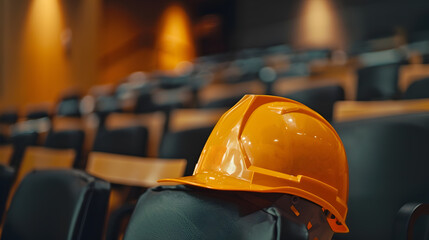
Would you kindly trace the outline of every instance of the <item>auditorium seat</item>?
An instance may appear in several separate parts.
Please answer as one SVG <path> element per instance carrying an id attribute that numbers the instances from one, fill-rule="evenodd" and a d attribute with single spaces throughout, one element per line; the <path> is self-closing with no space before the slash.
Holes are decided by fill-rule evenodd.
<path id="1" fill-rule="evenodd" d="M 339 101 L 344 100 L 344 91 L 342 87 L 338 85 L 332 85 L 328 86 L 315 87 L 290 93 L 282 96 L 299 102 L 304 104 L 317 112 L 321 115 L 327 120 L 331 122 L 333 118 L 333 110 L 335 102 Z"/>
<path id="2" fill-rule="evenodd" d="M 429 155 L 429 113 L 416 113 L 410 114 L 390 116 L 337 123 L 334 126 L 342 140 L 347 154 L 349 169 L 349 188 L 348 213 L 346 221 L 350 229 L 350 234 L 336 234 L 335 239 L 359 240 L 368 238 L 382 240 L 393 239 L 394 222 L 397 213 L 404 204 L 412 202 L 429 203 L 429 194 L 426 190 L 429 186 L 429 176 L 427 172 L 429 165 L 427 159 Z"/>
<path id="3" fill-rule="evenodd" d="M 13 136 L 12 136 L 11 140 L 13 147 L 13 153 L 9 165 L 18 170 L 25 152 L 26 148 L 29 146 L 33 146 L 37 145 L 38 136 L 38 132 L 22 132 L 24 133 L 19 133 Z"/>
<path id="4" fill-rule="evenodd" d="M 144 138 L 138 141 L 146 141 L 140 143 L 145 145 L 140 147 L 145 149 L 145 154 L 143 155 L 127 154 L 129 155 L 142 156 L 157 157 L 158 153 L 159 144 L 161 140 L 164 130 L 166 127 L 166 116 L 164 112 L 155 112 L 151 113 L 140 114 L 120 113 L 113 113 L 108 116 L 106 120 L 105 129 L 108 131 L 117 131 L 121 129 L 124 129 L 133 127 L 142 131 L 145 129 Z M 118 152 L 110 152 L 114 153 L 123 154 Z"/>
<path id="5" fill-rule="evenodd" d="M 137 126 L 135 127 L 121 128 L 109 130 L 107 129 L 99 129 L 93 145 L 93 151 L 127 155 L 144 157 L 147 156 L 148 128 Z"/>
<path id="6" fill-rule="evenodd" d="M 202 108 L 229 108 L 231 107 L 246 94 L 264 94 L 266 91 L 264 84 L 258 80 L 254 81 L 244 82 L 243 83 L 227 84 L 221 83 L 208 85 L 201 89 L 198 93 L 198 106 Z"/>
<path id="7" fill-rule="evenodd" d="M 123 233 L 122 225 L 129 217 L 134 207 L 137 196 L 141 194 L 145 189 L 158 185 L 157 180 L 161 178 L 181 177 L 184 173 L 186 165 L 186 159 L 167 159 L 147 158 L 106 153 L 96 152 L 92 152 L 89 156 L 88 163 L 86 167 L 86 171 L 93 175 L 109 181 L 113 184 L 109 205 L 109 217 L 108 226 L 106 234 L 106 239 L 111 240 L 118 239 L 120 234 Z"/>
<path id="8" fill-rule="evenodd" d="M 398 72 L 401 65 L 400 63 L 391 63 L 382 65 L 363 67 L 357 71 L 358 78 L 357 87 L 357 99 L 355 99 L 359 101 L 380 100 L 396 99 L 399 98 L 398 81 Z"/>
<path id="9" fill-rule="evenodd" d="M 18 120 L 18 115 L 17 111 L 13 110 L 11 111 L 4 111 L 0 113 L 0 124 L 8 124 L 8 125 L 16 123 Z"/>
<path id="10" fill-rule="evenodd" d="M 162 158 L 183 158 L 187 160 L 187 164 L 185 172 L 185 176 L 192 175 L 196 164 L 197 163 L 202 150 L 213 128 L 214 127 L 204 127 L 200 128 L 197 128 L 180 131 L 173 132 L 169 132 L 164 135 L 160 148 L 159 157 Z"/>
<path id="11" fill-rule="evenodd" d="M 61 99 L 57 106 L 56 113 L 57 116 L 74 117 L 81 117 L 80 106 L 80 101 L 79 96 L 72 96 L 65 98 Z"/>
<path id="12" fill-rule="evenodd" d="M 102 239 L 102 233 L 110 188 L 110 184 L 102 180 L 97 179 L 79 170 L 49 170 L 45 171 L 36 171 L 29 174 L 22 182 L 14 195 L 9 209 L 6 215 L 1 240 L 48 240 L 71 239 Z"/>
<path id="13" fill-rule="evenodd" d="M 404 94 L 403 98 L 406 99 L 414 99 L 429 98 L 429 78 L 425 78 L 415 81 L 409 85 Z"/>
<path id="14" fill-rule="evenodd" d="M 85 136 L 84 132 L 81 130 L 71 130 L 67 131 L 51 131 L 49 132 L 44 145 L 45 147 L 55 149 L 73 149 L 75 152 L 75 158 L 73 162 L 73 167 L 78 168 L 83 167 L 83 163 L 82 160 L 83 154 L 82 152 Z"/>
<path id="15" fill-rule="evenodd" d="M 1 164 L 0 165 L 0 224 L 2 223 L 3 215 L 6 205 L 6 204 L 13 181 L 15 174 L 15 173 L 14 169 L 8 166 Z"/>
<path id="16" fill-rule="evenodd" d="M 26 177 L 26 175 L 35 170 L 54 169 L 69 169 L 73 167 L 74 160 L 76 155 L 74 149 L 53 149 L 41 147 L 33 146 L 28 146 L 25 150 L 23 158 L 18 168 L 15 168 L 16 175 L 11 189 L 8 203 L 10 204 L 11 198 L 17 189 L 22 180 Z"/>

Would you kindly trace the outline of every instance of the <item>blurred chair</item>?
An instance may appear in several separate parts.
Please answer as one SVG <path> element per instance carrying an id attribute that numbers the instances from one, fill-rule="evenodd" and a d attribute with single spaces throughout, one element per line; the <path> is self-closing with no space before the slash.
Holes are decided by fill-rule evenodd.
<path id="1" fill-rule="evenodd" d="M 426 78 L 417 80 L 410 84 L 406 90 L 405 91 L 403 97 L 405 99 L 416 99 L 429 98 L 429 77 Z"/>
<path id="2" fill-rule="evenodd" d="M 357 84 L 357 96 L 356 100 L 360 101 L 379 100 L 397 99 L 399 97 L 398 80 L 398 74 L 401 63 L 392 63 L 388 64 L 373 66 L 365 67 L 358 69 L 357 73 L 358 77 Z"/>
<path id="3" fill-rule="evenodd" d="M 18 123 L 18 115 L 17 110 L 6 110 L 0 113 L 0 145 L 3 144 L 7 143 L 9 141 L 12 134 L 12 127 L 17 121 Z"/>
<path id="4" fill-rule="evenodd" d="M 50 131 L 45 142 L 44 146 L 48 148 L 55 149 L 73 149 L 75 152 L 75 157 L 73 165 L 75 168 L 79 168 L 83 167 L 83 147 L 85 136 L 84 132 L 81 130 L 69 130 L 67 131 Z"/>
<path id="5" fill-rule="evenodd" d="M 421 99 L 417 100 L 398 100 L 376 101 L 340 101 L 334 104 L 334 115 L 333 122 L 339 122 L 358 119 L 371 118 L 383 116 L 396 115 L 401 114 L 421 112 L 429 112 L 429 99 Z"/>
<path id="6" fill-rule="evenodd" d="M 429 153 L 429 113 L 417 113 L 413 114 L 400 115 L 336 123 L 334 126 L 342 140 L 347 154 L 349 169 L 349 180 L 350 188 L 348 204 L 349 211 L 347 217 L 347 223 L 351 232 L 347 234 L 337 234 L 334 239 L 375 239 L 382 240 L 393 239 L 393 233 L 396 214 L 404 204 L 412 202 L 429 202 L 429 194 L 426 190 L 429 186 L 429 176 L 427 172 L 429 165 L 428 157 Z M 424 226 L 428 226 L 426 221 Z"/>
<path id="7" fill-rule="evenodd" d="M 138 95 L 136 102 L 135 109 L 134 108 L 135 113 L 139 114 L 140 113 L 147 113 L 154 112 L 158 109 L 155 103 L 153 102 L 151 93 L 142 93 Z"/>
<path id="8" fill-rule="evenodd" d="M 122 232 L 121 227 L 123 223 L 130 215 L 134 207 L 134 202 L 136 197 L 132 196 L 134 192 L 142 193 L 141 187 L 144 189 L 158 185 L 157 180 L 161 178 L 170 177 L 182 177 L 186 166 L 186 159 L 166 159 L 146 158 L 98 152 L 92 152 L 89 157 L 86 171 L 93 175 L 109 181 L 116 185 L 112 191 L 110 196 L 109 211 L 109 218 L 106 236 L 106 239 L 118 239 Z"/>
<path id="9" fill-rule="evenodd" d="M 142 142 L 139 144 L 147 144 L 144 146 L 142 145 L 140 146 L 141 150 L 145 149 L 145 154 L 126 154 L 129 155 L 154 157 L 158 157 L 158 151 L 160 142 L 165 128 L 166 122 L 166 118 L 165 113 L 161 112 L 155 112 L 151 113 L 141 114 L 117 113 L 110 114 L 106 121 L 105 127 L 108 131 L 112 130 L 116 130 L 124 128 L 135 127 L 140 127 L 140 129 L 146 128 L 145 138 L 146 138 L 144 143 Z M 117 152 L 109 152 L 114 153 L 122 154 L 123 153 Z"/>
<path id="10" fill-rule="evenodd" d="M 73 149 L 53 149 L 41 147 L 30 146 L 26 148 L 25 153 L 19 168 L 16 169 L 17 174 L 14 185 L 15 187 L 19 185 L 23 178 L 29 173 L 34 170 L 52 169 L 63 168 L 72 168 L 73 166 L 76 154 Z"/>
<path id="11" fill-rule="evenodd" d="M 429 77 L 429 64 L 412 64 L 408 65 L 404 65 L 400 67 L 399 72 L 399 81 L 398 83 L 400 91 L 403 93 L 408 89 L 411 84 L 422 79 L 427 78 Z"/>
<path id="12" fill-rule="evenodd" d="M 72 96 L 70 97 L 64 98 L 59 102 L 57 106 L 56 113 L 57 116 L 74 117 L 81 117 L 80 106 L 80 101 L 79 96 Z"/>
<path id="13" fill-rule="evenodd" d="M 344 91 L 342 87 L 338 85 L 333 85 L 329 86 L 316 87 L 287 94 L 282 96 L 300 102 L 314 110 L 324 117 L 327 120 L 331 122 L 333 117 L 333 109 L 335 102 L 339 101 L 344 100 Z"/>
<path id="14" fill-rule="evenodd" d="M 0 147 L 1 145 L 5 145 L 7 144 L 9 140 L 7 136 L 5 134 L 1 134 L 0 132 Z"/>
<path id="15" fill-rule="evenodd" d="M 304 78 L 293 78 L 289 79 L 280 79 L 273 84 L 273 93 L 276 95 L 282 96 L 302 103 L 316 111 L 329 121 L 332 121 L 334 103 L 338 101 L 344 100 L 345 96 L 343 87 L 334 80 L 322 80 L 320 79 L 316 80 Z"/>
<path id="16" fill-rule="evenodd" d="M 308 77 L 314 81 L 318 81 L 326 79 L 331 79 L 335 82 L 343 87 L 345 94 L 345 100 L 356 100 L 357 84 L 357 77 L 356 70 L 358 63 L 353 59 L 344 59 L 345 62 L 340 64 L 336 63 L 333 61 L 326 62 L 319 64 L 312 64 L 310 67 L 311 75 Z"/>
<path id="17" fill-rule="evenodd" d="M 16 123 L 18 120 L 18 114 L 16 110 L 7 110 L 0 113 L 0 124 L 6 124 L 8 125 Z"/>
<path id="18" fill-rule="evenodd" d="M 52 115 L 52 111 L 54 108 L 53 104 L 46 102 L 42 103 L 32 104 L 26 106 L 26 111 L 25 109 L 26 115 L 26 119 L 29 120 L 33 120 L 43 118 L 50 118 Z"/>
<path id="19" fill-rule="evenodd" d="M 33 146 L 37 145 L 38 136 L 38 132 L 22 132 L 24 133 L 19 133 L 13 136 L 12 136 L 11 140 L 13 148 L 13 151 L 12 156 L 10 160 L 9 165 L 16 169 L 20 169 L 19 168 L 27 147 L 29 146 Z"/>
<path id="20" fill-rule="evenodd" d="M 104 181 L 95 178 L 81 171 L 75 170 L 52 170 L 48 171 L 37 171 L 30 174 L 23 180 L 16 192 L 6 215 L 1 240 L 15 240 L 19 239 L 23 240 L 42 239 L 48 240 L 69 239 L 102 239 L 102 233 L 110 188 L 110 184 Z"/>
<path id="21" fill-rule="evenodd" d="M 51 131 L 57 132 L 70 131 L 83 131 L 85 136 L 83 147 L 83 153 L 81 157 L 86 158 L 88 154 L 91 150 L 93 145 L 98 128 L 99 120 L 96 114 L 90 114 L 80 117 L 82 118 L 71 117 L 57 116 L 53 117 L 52 122 L 52 126 Z"/>
<path id="22" fill-rule="evenodd" d="M 147 156 L 148 129 L 144 127 L 138 126 L 133 127 L 121 128 L 111 130 L 107 129 L 99 129 L 93 147 L 93 151 L 110 153 L 127 155 L 144 157 Z"/>
<path id="23" fill-rule="evenodd" d="M 227 109 L 220 108 L 222 109 L 179 109 L 172 112 L 168 130 L 164 135 L 159 150 L 159 158 L 183 158 L 187 160 L 187 164 L 185 172 L 185 175 L 192 175 L 193 171 L 206 141 L 216 123 Z"/>
<path id="24" fill-rule="evenodd" d="M 198 128 L 203 127 L 214 127 L 217 122 L 220 118 L 228 109 L 226 108 L 220 108 L 218 109 L 178 109 L 171 112 L 170 116 L 170 120 L 169 124 L 168 131 L 172 132 Z"/>
<path id="25" fill-rule="evenodd" d="M 1 164 L 0 165 L 0 224 L 2 223 L 3 215 L 5 208 L 8 196 L 9 196 L 9 192 L 13 183 L 13 178 L 14 180 L 15 173 L 14 169 L 8 166 Z"/>
<path id="26" fill-rule="evenodd" d="M 93 152 L 98 152 L 114 154 L 123 156 L 125 155 L 137 157 L 147 157 L 148 133 L 148 128 L 140 126 L 131 126 L 123 128 L 116 126 L 113 129 L 99 128 L 93 147 Z M 121 220 L 111 220 L 110 216 L 112 212 L 119 211 L 121 206 L 132 199 L 136 191 L 140 192 L 140 189 L 128 185 L 118 184 L 112 185 L 112 190 L 109 199 L 108 213 L 109 219 L 108 221 L 121 222 Z M 86 169 L 90 172 L 97 174 L 97 169 L 94 171 L 94 158 L 90 152 Z M 123 171 L 117 171 L 123 168 L 114 169 L 119 165 L 114 166 L 113 171 L 117 174 L 123 174 Z M 125 173 L 131 176 L 135 175 L 131 173 L 137 169 L 130 169 Z M 108 171 L 109 167 L 108 164 L 105 165 Z M 101 167 L 101 171 L 106 170 Z M 98 174 L 98 176 L 105 177 Z"/>
<path id="27" fill-rule="evenodd" d="M 266 92 L 264 84 L 259 81 L 250 81 L 248 82 L 232 84 L 217 84 L 209 85 L 201 89 L 198 94 L 198 106 L 204 108 L 229 108 L 231 107 L 246 94 L 262 94 Z"/>
<path id="28" fill-rule="evenodd" d="M 192 174 L 197 163 L 202 150 L 213 128 L 213 126 L 209 127 L 204 127 L 166 133 L 163 138 L 160 148 L 159 153 L 159 158 L 183 158 L 187 160 L 187 164 L 185 172 L 184 171 L 185 176 L 193 175 Z"/>

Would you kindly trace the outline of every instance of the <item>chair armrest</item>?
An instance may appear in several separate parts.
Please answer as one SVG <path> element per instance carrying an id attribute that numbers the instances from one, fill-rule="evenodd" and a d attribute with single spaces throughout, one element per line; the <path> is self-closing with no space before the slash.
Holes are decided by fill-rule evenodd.
<path id="1" fill-rule="evenodd" d="M 405 240 L 403 239 L 412 240 L 413 236 L 414 225 L 416 221 L 420 216 L 425 215 L 429 215 L 429 204 L 425 203 L 407 203 L 402 206 L 398 212 L 395 220 L 394 231 L 393 235 L 395 240 Z"/>

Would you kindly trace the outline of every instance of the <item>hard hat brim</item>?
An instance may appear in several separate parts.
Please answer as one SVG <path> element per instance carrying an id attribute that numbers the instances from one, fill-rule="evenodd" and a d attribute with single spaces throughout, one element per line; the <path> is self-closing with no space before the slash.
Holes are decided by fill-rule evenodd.
<path id="1" fill-rule="evenodd" d="M 301 189 L 297 189 L 293 187 L 284 187 L 280 188 L 276 187 L 271 187 L 249 183 L 249 182 L 231 177 L 214 173 L 199 173 L 195 175 L 177 178 L 169 179 L 161 179 L 157 182 L 164 183 L 173 183 L 186 184 L 210 189 L 226 191 L 238 191 L 259 192 L 263 192 L 282 193 L 296 195 L 300 196 L 308 194 L 303 193 Z M 330 210 L 335 216 L 336 214 L 337 219 L 327 219 L 329 224 L 334 232 L 339 233 L 345 233 L 349 232 L 349 228 L 346 224 L 344 219 L 341 219 L 341 215 L 335 211 L 335 208 L 331 208 Z M 342 224 L 337 224 L 337 220 L 341 223 Z M 315 201 L 317 204 L 321 205 L 322 204 Z"/>

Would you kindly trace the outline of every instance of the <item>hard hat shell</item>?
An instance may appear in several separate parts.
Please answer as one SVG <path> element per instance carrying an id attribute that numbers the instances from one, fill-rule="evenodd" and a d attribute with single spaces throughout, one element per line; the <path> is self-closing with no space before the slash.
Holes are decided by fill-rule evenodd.
<path id="1" fill-rule="evenodd" d="M 347 213 L 348 186 L 348 166 L 344 147 L 338 135 L 331 125 L 317 113 L 304 105 L 289 99 L 272 96 L 246 95 L 233 107 L 222 116 L 209 137 L 201 154 L 193 175 L 174 179 L 163 179 L 158 182 L 173 182 L 220 190 L 262 192 L 284 193 L 298 196 L 312 201 L 333 214 L 327 218 L 333 232 L 349 232 L 345 221 Z"/>

